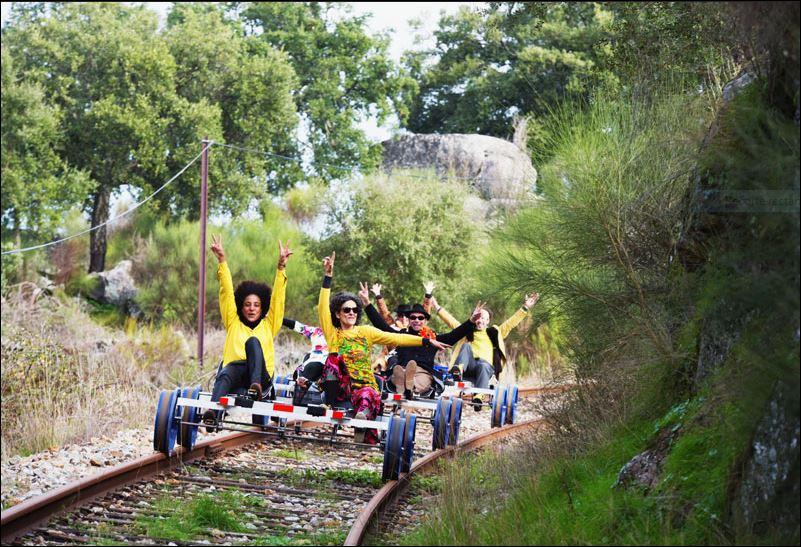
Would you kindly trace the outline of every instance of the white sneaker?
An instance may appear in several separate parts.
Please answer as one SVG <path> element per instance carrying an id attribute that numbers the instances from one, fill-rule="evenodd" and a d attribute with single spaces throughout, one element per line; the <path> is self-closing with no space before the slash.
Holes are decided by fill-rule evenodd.
<path id="1" fill-rule="evenodd" d="M 354 427 L 354 442 L 359 444 L 364 443 L 365 434 L 367 429 L 360 427 Z M 362 411 L 361 411 L 355 415 L 353 419 L 360 420 L 366 420 L 366 414 Z"/>

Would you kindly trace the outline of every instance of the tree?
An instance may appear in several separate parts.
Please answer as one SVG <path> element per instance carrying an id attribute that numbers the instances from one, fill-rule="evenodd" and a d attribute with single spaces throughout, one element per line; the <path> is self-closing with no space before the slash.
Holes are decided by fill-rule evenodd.
<path id="1" fill-rule="evenodd" d="M 220 143 L 228 139 L 243 145 L 269 150 L 274 140 L 285 142 L 297 122 L 290 92 L 294 79 L 290 68 L 278 52 L 262 49 L 257 56 L 244 47 L 241 34 L 222 26 L 220 12 L 197 13 L 207 18 L 198 22 L 188 11 L 185 24 L 176 24 L 167 41 L 158 31 L 156 15 L 142 6 L 130 7 L 112 3 L 46 4 L 24 5 L 12 12 L 12 23 L 3 29 L 3 41 L 20 61 L 24 76 L 44 88 L 48 100 L 60 107 L 65 143 L 60 157 L 72 167 L 86 171 L 96 184 L 86 203 L 94 228 L 108 220 L 110 195 L 125 184 L 142 194 L 152 192 L 200 151 L 199 140 L 205 135 Z M 211 208 L 237 214 L 247 207 L 251 198 L 279 184 L 269 171 L 283 172 L 262 156 L 220 153 L 212 174 Z M 223 54 L 223 68 L 229 73 L 216 88 L 204 81 L 195 84 L 183 59 L 176 60 L 170 51 L 182 52 L 180 45 L 199 45 L 198 31 L 228 31 L 222 35 L 232 43 Z M 153 203 L 163 211 L 180 216 L 196 216 L 198 191 L 196 181 L 185 175 L 177 181 L 176 191 L 159 196 Z M 105 269 L 106 231 L 103 225 L 91 233 L 89 272 Z M 199 55 L 187 56 L 187 62 L 196 62 Z"/>
<path id="2" fill-rule="evenodd" d="M 433 49 L 405 53 L 404 62 L 421 88 L 409 105 L 410 114 L 407 126 L 411 131 L 423 133 L 477 133 L 506 138 L 512 135 L 514 115 L 544 116 L 561 100 L 571 95 L 583 96 L 596 85 L 613 78 L 612 74 L 597 67 L 607 53 L 599 46 L 606 38 L 611 17 L 609 10 L 597 3 L 510 3 L 490 3 L 486 9 L 461 8 L 455 15 L 444 15 L 440 20 Z"/>
<path id="3" fill-rule="evenodd" d="M 5 243 L 10 233 L 17 248 L 22 244 L 22 230 L 34 236 L 50 237 L 58 226 L 64 213 L 83 199 L 92 186 L 90 179 L 64 163 L 58 155 L 58 148 L 64 144 L 60 126 L 61 110 L 46 103 L 42 88 L 34 83 L 21 81 L 10 52 L 4 45 L 2 49 L 2 125 L 2 216 L 3 238 Z"/>
<path id="4" fill-rule="evenodd" d="M 210 201 L 219 211 L 237 215 L 246 207 L 272 193 L 285 189 L 305 176 L 299 162 L 288 160 L 299 156 L 294 132 L 298 122 L 294 94 L 299 83 L 287 55 L 255 38 L 245 36 L 239 20 L 226 20 L 222 8 L 207 4 L 176 3 L 169 14 L 166 38 L 170 52 L 176 61 L 176 90 L 182 101 L 189 105 L 209 104 L 218 114 L 219 134 L 215 140 L 252 150 L 247 152 L 236 148 L 218 149 L 210 166 Z M 186 204 L 182 209 L 191 213 L 197 211 L 198 186 L 185 179 L 179 182 L 177 193 Z"/>
<path id="5" fill-rule="evenodd" d="M 335 290 L 357 291 L 359 282 L 382 283 L 390 303 L 421 301 L 424 281 L 434 280 L 444 301 L 453 303 L 452 310 L 465 309 L 462 305 L 466 295 L 465 284 L 472 270 L 471 265 L 480 247 L 477 243 L 484 224 L 473 222 L 465 212 L 465 200 L 470 191 L 461 183 L 403 174 L 395 170 L 392 175 L 374 175 L 343 188 L 330 189 L 332 196 L 327 202 L 335 204 L 327 212 L 330 235 L 320 241 L 309 243 L 314 255 L 320 258 L 336 250 Z"/>
<path id="6" fill-rule="evenodd" d="M 348 175 L 356 166 L 366 167 L 375 166 L 380 158 L 380 146 L 370 143 L 357 125 L 373 113 L 381 122 L 395 112 L 402 120 L 406 115 L 403 97 L 413 88 L 414 82 L 402 74 L 387 55 L 389 41 L 386 36 L 369 36 L 364 29 L 366 17 L 349 17 L 338 12 L 333 3 L 303 2 L 232 3 L 232 10 L 239 10 L 249 34 L 287 54 L 299 78 L 296 98 L 298 109 L 306 124 L 314 171 L 324 180 Z"/>
<path id="7" fill-rule="evenodd" d="M 726 24 L 728 8 L 723 7 L 721 3 L 685 2 L 615 2 L 608 5 L 614 14 L 607 43 L 611 55 L 607 59 L 608 65 L 623 81 L 640 87 L 646 93 L 654 88 L 658 88 L 671 78 L 681 78 L 693 87 L 702 83 L 721 65 L 731 52 L 730 25 Z"/>

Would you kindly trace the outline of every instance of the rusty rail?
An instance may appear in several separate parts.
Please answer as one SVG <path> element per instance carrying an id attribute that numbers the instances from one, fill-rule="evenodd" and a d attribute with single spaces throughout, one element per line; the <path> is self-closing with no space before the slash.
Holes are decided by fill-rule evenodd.
<path id="1" fill-rule="evenodd" d="M 90 502 L 117 488 L 143 480 L 180 466 L 187 462 L 243 446 L 263 438 L 261 433 L 235 432 L 198 443 L 190 452 L 180 448 L 170 457 L 157 453 L 120 464 L 104 473 L 85 478 L 14 506 L 0 513 L 0 543 L 6 544 L 46 521 L 56 514 Z M 378 508 L 382 507 L 398 488 L 400 483 L 405 484 L 413 474 L 429 467 L 441 456 L 454 452 L 454 446 L 427 455 L 416 463 L 409 474 L 402 476 L 399 481 L 392 481 L 384 486 L 360 515 L 348 537 L 349 542 L 355 532 L 361 542 L 366 527 Z M 459 444 L 458 450 L 468 450 L 477 448 L 507 434 L 511 434 L 522 427 L 532 427 L 532 422 L 524 422 L 472 437 Z M 547 388 L 520 388 L 519 393 L 521 397 L 563 392 L 575 386 L 567 385 Z M 360 533 L 356 527 L 364 520 Z M 358 545 L 346 542 L 346 545 Z"/>
<path id="2" fill-rule="evenodd" d="M 170 457 L 157 453 L 120 464 L 104 473 L 86 478 L 16 505 L 2 513 L 0 517 L 0 543 L 6 544 L 45 521 L 57 513 L 79 506 L 103 495 L 113 489 L 139 481 L 180 466 L 185 462 L 230 450 L 263 438 L 259 433 L 236 432 L 198 443 L 191 451 L 185 452 L 183 448 L 179 449 L 176 454 Z"/>
<path id="3" fill-rule="evenodd" d="M 407 487 L 411 479 L 415 474 L 431 469 L 440 458 L 453 456 L 458 453 L 462 453 L 474 450 L 503 438 L 528 430 L 535 431 L 545 426 L 545 419 L 537 419 L 506 426 L 475 435 L 461 442 L 456 446 L 450 446 L 430 453 L 415 463 L 409 472 L 400 476 L 398 480 L 390 481 L 381 488 L 362 511 L 356 520 L 344 543 L 345 546 L 357 546 L 361 544 L 370 525 L 378 515 L 381 510 Z"/>

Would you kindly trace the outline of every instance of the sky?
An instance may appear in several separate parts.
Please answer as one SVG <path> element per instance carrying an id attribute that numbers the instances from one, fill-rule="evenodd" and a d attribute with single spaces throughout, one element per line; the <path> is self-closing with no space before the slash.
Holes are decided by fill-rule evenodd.
<path id="1" fill-rule="evenodd" d="M 352 7 L 354 15 L 372 14 L 368 22 L 368 28 L 372 33 L 391 31 L 391 39 L 390 54 L 395 61 L 399 61 L 403 51 L 414 48 L 415 33 L 408 23 L 410 19 L 419 19 L 422 25 L 418 33 L 427 38 L 424 45 L 433 45 L 433 32 L 436 28 L 441 12 L 454 13 L 462 6 L 480 6 L 482 2 L 346 2 Z M 382 126 L 378 126 L 375 120 L 370 119 L 362 123 L 361 127 L 371 140 L 378 142 L 391 138 L 393 131 L 393 127 L 397 126 L 397 120 L 390 119 Z M 157 12 L 163 21 L 166 17 L 167 12 L 171 6 L 171 2 L 146 2 L 145 5 Z M 13 2 L 2 2 L 2 23 L 6 22 Z"/>

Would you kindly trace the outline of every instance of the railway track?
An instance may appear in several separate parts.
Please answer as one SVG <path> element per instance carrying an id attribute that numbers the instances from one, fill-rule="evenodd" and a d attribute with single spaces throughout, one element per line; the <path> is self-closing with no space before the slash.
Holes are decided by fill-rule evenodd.
<path id="1" fill-rule="evenodd" d="M 381 452 L 365 451 L 339 443 L 335 448 L 301 436 L 267 437 L 253 433 L 231 433 L 199 443 L 193 450 L 167 458 L 159 453 L 113 468 L 109 472 L 80 481 L 2 512 L 2 543 L 48 545 L 123 544 L 275 544 L 277 538 L 286 543 L 340 544 L 361 539 L 377 511 L 404 490 L 408 475 L 381 487 L 380 474 Z M 430 453 L 430 428 L 419 428 L 414 473 L 427 469 L 438 456 L 450 454 L 453 448 Z M 523 424 L 493 430 L 481 440 L 474 437 L 463 443 L 463 449 L 475 448 L 523 426 Z M 482 429 L 489 428 L 487 412 L 477 413 L 473 422 L 487 422 Z M 532 397 L 552 390 L 525 390 L 520 397 Z M 521 399 L 521 420 L 533 406 Z M 477 428 L 465 420 L 465 437 Z"/>

